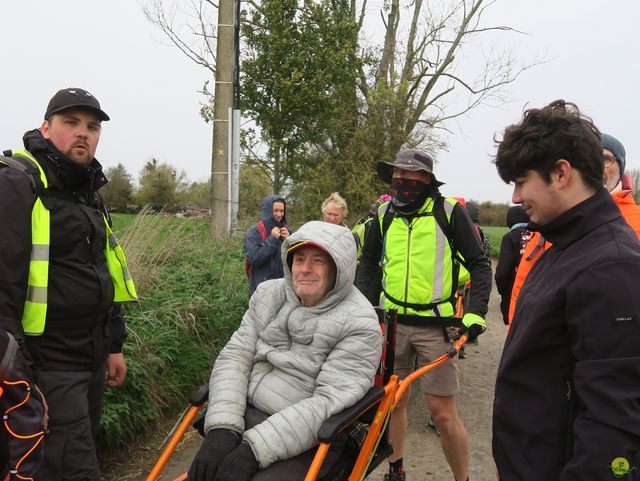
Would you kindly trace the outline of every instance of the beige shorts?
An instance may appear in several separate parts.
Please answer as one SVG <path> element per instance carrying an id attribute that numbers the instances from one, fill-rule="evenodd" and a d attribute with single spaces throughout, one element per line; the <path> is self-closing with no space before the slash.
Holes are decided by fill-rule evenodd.
<path id="1" fill-rule="evenodd" d="M 451 344 L 445 341 L 441 327 L 420 327 L 402 324 L 398 324 L 396 328 L 396 341 L 394 367 L 394 372 L 402 379 L 419 367 L 425 365 L 450 350 Z M 459 385 L 457 365 L 457 356 L 427 373 L 420 378 L 423 390 L 427 394 L 439 396 L 454 396 L 459 390 Z"/>

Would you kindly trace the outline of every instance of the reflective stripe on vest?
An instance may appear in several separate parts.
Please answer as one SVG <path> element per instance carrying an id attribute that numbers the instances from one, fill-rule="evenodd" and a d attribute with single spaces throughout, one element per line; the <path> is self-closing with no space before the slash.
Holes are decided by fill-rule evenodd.
<path id="1" fill-rule="evenodd" d="M 390 296 L 405 303 L 422 304 L 443 303 L 438 306 L 439 315 L 444 317 L 453 316 L 454 308 L 448 301 L 452 291 L 453 269 L 452 255 L 448 240 L 432 214 L 434 199 L 430 197 L 410 221 L 402 217 L 394 216 L 383 240 L 381 263 L 383 270 L 382 287 Z M 395 304 L 382 292 L 381 303 L 387 309 L 396 309 L 402 314 L 429 316 L 437 315 L 433 310 L 419 310 Z M 445 214 L 449 220 L 456 202 L 454 199 L 446 198 L 444 204 Z M 384 217 L 388 206 L 386 202 L 378 209 L 378 218 L 382 232 Z"/>
<path id="2" fill-rule="evenodd" d="M 32 246 L 29 269 L 27 294 L 23 311 L 22 322 L 23 329 L 26 335 L 37 336 L 44 332 L 47 310 L 48 275 L 49 265 L 50 235 L 50 212 L 37 196 L 32 209 L 31 222 Z M 136 300 L 137 296 L 133 282 L 129 273 L 123 251 L 115 239 L 106 219 L 103 214 L 106 230 L 107 242 L 104 250 L 108 268 L 114 284 L 114 301 L 120 302 Z M 25 150 L 15 150 L 12 154 L 29 160 L 38 168 L 44 189 L 48 187 L 47 179 L 42 168 L 33 156 Z M 110 238 L 115 246 L 111 247 Z"/>
<path id="3" fill-rule="evenodd" d="M 137 300 L 137 294 L 134 283 L 129 271 L 123 250 L 119 244 L 106 218 L 103 213 L 107 239 L 104 251 L 109 271 L 114 287 L 114 302 L 124 302 Z"/>

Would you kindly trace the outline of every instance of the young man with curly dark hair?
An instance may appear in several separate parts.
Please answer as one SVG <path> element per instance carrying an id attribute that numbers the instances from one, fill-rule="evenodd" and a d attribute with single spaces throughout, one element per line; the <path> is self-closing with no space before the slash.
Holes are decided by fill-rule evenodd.
<path id="1" fill-rule="evenodd" d="M 531 219 L 531 226 L 553 244 L 536 262 L 519 295 L 510 332 L 506 342 L 497 375 L 493 417 L 493 452 L 500 479 L 525 481 L 590 479 L 603 480 L 628 474 L 630 479 L 640 480 L 640 452 L 640 345 L 636 340 L 640 322 L 640 244 L 603 184 L 603 158 L 600 133 L 591 120 L 583 115 L 576 105 L 559 100 L 539 109 L 528 109 L 519 123 L 507 127 L 497 149 L 495 163 L 502 180 L 514 183 L 513 202 L 522 205 Z"/>

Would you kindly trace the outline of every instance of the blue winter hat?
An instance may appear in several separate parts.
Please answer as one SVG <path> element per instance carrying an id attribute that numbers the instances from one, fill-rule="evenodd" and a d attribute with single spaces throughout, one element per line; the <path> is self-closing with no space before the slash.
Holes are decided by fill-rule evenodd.
<path id="1" fill-rule="evenodd" d="M 605 133 L 601 133 L 601 140 L 602 148 L 610 151 L 615 157 L 618 161 L 620 165 L 620 175 L 622 176 L 625 172 L 626 161 L 625 156 L 626 156 L 626 152 L 624 147 L 620 141 L 614 137 Z"/>

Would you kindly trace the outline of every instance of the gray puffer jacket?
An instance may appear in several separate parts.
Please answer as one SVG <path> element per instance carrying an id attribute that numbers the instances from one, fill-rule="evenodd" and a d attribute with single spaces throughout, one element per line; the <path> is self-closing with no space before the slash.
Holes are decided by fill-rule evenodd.
<path id="1" fill-rule="evenodd" d="M 206 415 L 205 432 L 215 428 L 225 428 L 244 433 L 244 439 L 250 444 L 262 470 L 277 460 L 286 459 L 306 451 L 318 443 L 317 434 L 322 423 L 329 417 L 356 403 L 371 388 L 381 354 L 382 336 L 375 312 L 370 303 L 353 285 L 356 266 L 356 247 L 351 232 L 346 228 L 323 222 L 311 221 L 285 240 L 282 250 L 285 277 L 260 283 L 252 298 L 240 326 L 217 358 L 210 379 L 209 407 Z M 324 247 L 332 256 L 337 268 L 336 286 L 315 306 L 308 308 L 303 306 L 293 290 L 291 271 L 286 261 L 287 248 L 301 241 L 311 241 Z M 271 416 L 251 429 L 245 431 L 244 416 L 247 403 Z"/>

